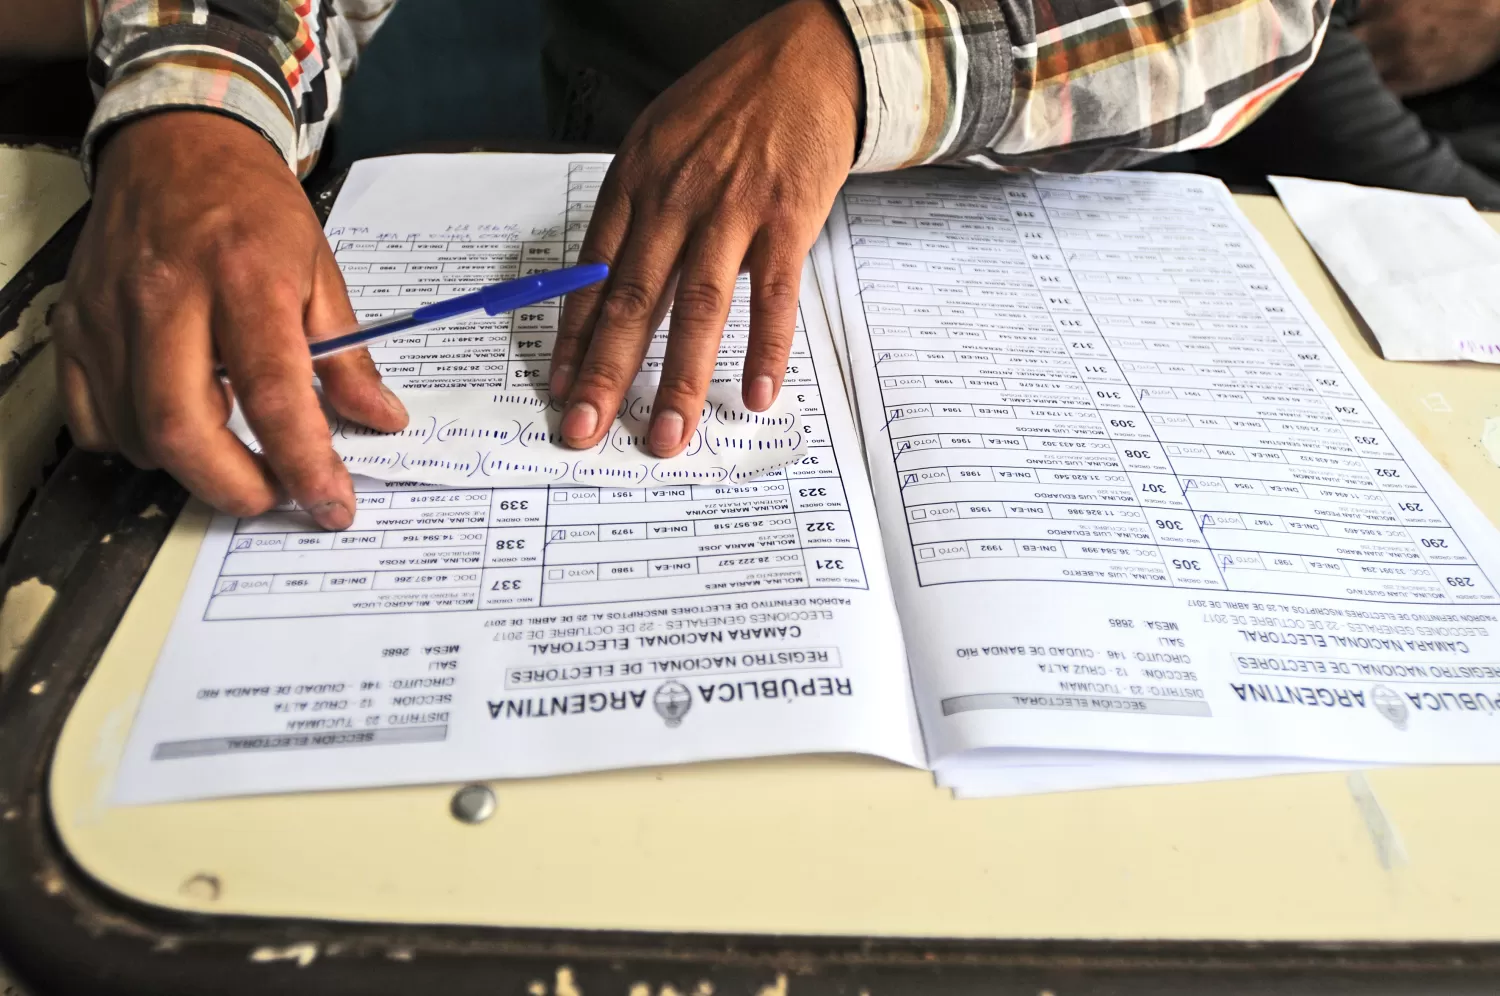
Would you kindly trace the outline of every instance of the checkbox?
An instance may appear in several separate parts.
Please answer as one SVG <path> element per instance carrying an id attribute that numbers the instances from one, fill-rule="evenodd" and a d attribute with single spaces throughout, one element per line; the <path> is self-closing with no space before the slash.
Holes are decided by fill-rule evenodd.
<path id="1" fill-rule="evenodd" d="M 935 555 L 934 551 L 930 548 L 924 548 L 919 551 L 919 557 L 922 559 L 932 559 Z"/>
<path id="2" fill-rule="evenodd" d="M 548 580 L 555 581 L 561 581 L 564 577 L 564 570 L 559 568 L 548 569 Z"/>
<path id="3" fill-rule="evenodd" d="M 913 520 L 921 520 L 926 518 L 926 510 L 918 508 L 912 511 L 911 516 Z"/>

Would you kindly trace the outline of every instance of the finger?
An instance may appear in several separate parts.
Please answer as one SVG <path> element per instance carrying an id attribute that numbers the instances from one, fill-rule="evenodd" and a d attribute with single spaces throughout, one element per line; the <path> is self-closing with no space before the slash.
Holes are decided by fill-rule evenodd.
<path id="1" fill-rule="evenodd" d="M 328 426 L 317 399 L 303 321 L 304 305 L 297 287 L 290 283 L 250 286 L 240 281 L 229 281 L 214 310 L 214 336 L 246 420 L 259 441 L 272 472 L 293 499 L 324 529 L 345 529 L 353 520 L 354 508 L 353 482 L 332 448 Z"/>
<path id="2" fill-rule="evenodd" d="M 553 398 L 562 399 L 568 395 L 578 368 L 585 355 L 608 288 L 608 282 L 569 293 L 564 300 L 551 361 L 549 388 Z M 612 163 L 600 188 L 577 262 L 614 264 L 629 231 L 632 213 L 631 203 L 616 165 Z"/>
<path id="3" fill-rule="evenodd" d="M 51 322 L 55 354 L 55 369 L 67 421 L 74 443 L 83 449 L 106 453 L 117 448 L 102 416 L 100 407 L 97 403 L 85 368 L 78 357 L 84 345 L 79 324 L 78 312 L 66 294 L 53 311 Z"/>
<path id="4" fill-rule="evenodd" d="M 384 384 L 368 350 L 362 348 L 337 354 L 313 365 L 322 386 L 324 395 L 334 410 L 344 417 L 381 432 L 398 432 L 408 423 L 407 411 L 393 392 Z M 356 317 L 350 305 L 341 272 L 330 253 L 321 253 L 314 275 L 313 289 L 304 317 L 308 338 L 316 339 L 351 328 L 356 324 Z"/>
<path id="5" fill-rule="evenodd" d="M 276 485 L 264 467 L 225 425 L 229 412 L 229 401 L 215 373 L 211 336 L 208 331 L 211 311 L 207 303 L 180 301 L 167 311 L 141 314 L 130 361 L 131 410 L 146 453 L 195 495 L 222 511 L 241 516 L 259 514 L 277 501 Z"/>
<path id="6" fill-rule="evenodd" d="M 68 424 L 74 444 L 85 450 L 108 453 L 116 448 L 98 413 L 84 370 L 75 359 L 59 350 L 57 354 L 57 374 Z"/>
<path id="7" fill-rule="evenodd" d="M 802 244 L 789 233 L 764 228 L 752 244 L 750 252 L 750 329 L 742 379 L 742 396 L 746 407 L 754 411 L 763 411 L 770 407 L 781 390 L 795 334 L 802 259 L 796 248 Z"/>
<path id="8" fill-rule="evenodd" d="M 407 426 L 409 418 L 406 408 L 393 391 L 384 383 L 368 350 L 361 348 L 337 354 L 317 363 L 314 368 L 323 387 L 324 396 L 336 412 L 347 418 L 381 432 L 396 433 Z"/>
<path id="9" fill-rule="evenodd" d="M 54 317 L 54 333 L 60 358 L 68 357 L 82 376 L 82 391 L 75 387 L 70 393 L 69 402 L 87 400 L 99 432 L 106 441 L 102 449 L 119 452 L 133 465 L 142 469 L 154 469 L 160 465 L 143 443 L 134 405 L 126 343 L 127 335 L 120 325 L 133 322 L 137 315 L 134 308 L 114 300 L 81 313 L 66 291 Z M 66 390 L 67 380 L 59 383 Z"/>
<path id="10" fill-rule="evenodd" d="M 714 221 L 704 225 L 684 256 L 672 308 L 672 317 L 660 382 L 652 408 L 649 442 L 652 453 L 663 458 L 677 455 L 686 446 L 698 424 L 715 367 L 723 331 L 732 301 L 741 262 L 750 239 Z"/>
<path id="11" fill-rule="evenodd" d="M 656 332 L 661 329 L 668 312 L 671 308 L 677 285 L 677 274 L 674 270 L 661 294 L 648 323 L 650 334 L 646 339 L 640 360 L 637 365 L 637 370 L 643 361 Z M 559 395 L 553 394 L 560 401 L 566 401 L 567 393 Z M 573 378 L 570 374 L 567 382 L 570 389 Z"/>
<path id="12" fill-rule="evenodd" d="M 593 446 L 607 431 L 625 393 L 636 376 L 655 329 L 652 322 L 671 279 L 687 232 L 669 217 L 641 215 L 632 229 L 633 236 L 621 251 L 617 265 L 605 291 L 588 346 L 571 387 L 561 427 L 564 443 L 576 447 Z"/>
<path id="13" fill-rule="evenodd" d="M 674 270 L 653 312 L 649 325 L 653 339 L 656 332 L 661 329 L 668 312 L 672 307 L 678 285 L 678 271 Z"/>

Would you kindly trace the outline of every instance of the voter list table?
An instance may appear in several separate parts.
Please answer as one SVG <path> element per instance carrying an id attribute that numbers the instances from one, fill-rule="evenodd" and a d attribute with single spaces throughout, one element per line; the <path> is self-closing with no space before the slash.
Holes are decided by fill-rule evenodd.
<path id="1" fill-rule="evenodd" d="M 449 488 L 356 479 L 356 516 L 349 531 L 328 535 L 293 505 L 237 524 L 205 616 L 213 620 L 419 611 L 462 611 L 627 601 L 645 596 L 639 581 L 651 579 L 650 598 L 724 592 L 867 586 L 822 406 L 820 382 L 800 323 L 783 389 L 795 403 L 810 448 L 801 460 L 749 483 L 624 489 L 591 487 Z M 455 225 L 441 233 L 419 234 L 336 227 L 328 232 L 360 320 L 381 318 L 492 283 L 575 263 L 606 164 L 597 161 L 570 163 L 565 203 L 558 226 L 522 231 L 514 225 Z M 555 299 L 511 314 L 470 316 L 378 343 L 370 350 L 386 381 L 405 391 L 454 386 L 529 388 L 546 384 L 561 304 Z M 736 293 L 718 361 L 719 373 L 738 377 L 748 337 L 748 288 L 743 280 Z M 659 371 L 666 342 L 659 333 L 642 367 Z"/>
<path id="2" fill-rule="evenodd" d="M 998 579 L 1101 581 L 1220 590 L 1333 594 L 1373 601 L 1494 602 L 1500 597 L 1424 492 L 1230 213 L 1211 195 L 1172 201 L 1088 177 L 1015 177 L 984 187 L 890 177 L 856 179 L 846 196 L 863 301 L 921 584 Z"/>
<path id="3" fill-rule="evenodd" d="M 317 529 L 303 512 L 289 509 L 238 523 L 205 615 L 211 619 L 506 608 L 627 601 L 648 596 L 639 581 L 651 577 L 650 599 L 714 592 L 823 587 L 865 587 L 863 568 L 840 483 L 824 438 L 824 463 L 788 468 L 744 485 L 691 485 L 636 489 L 562 487 L 465 490 L 360 483 L 353 529 L 335 535 Z"/>

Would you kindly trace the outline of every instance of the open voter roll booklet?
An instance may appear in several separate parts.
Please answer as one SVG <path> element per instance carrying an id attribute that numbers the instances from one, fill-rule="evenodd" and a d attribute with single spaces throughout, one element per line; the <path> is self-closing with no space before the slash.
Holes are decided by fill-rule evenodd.
<path id="1" fill-rule="evenodd" d="M 1366 384 L 1225 189 L 1210 178 L 1161 174 L 1017 175 L 931 170 L 850 179 L 805 269 L 797 336 L 781 396 L 798 439 L 793 461 L 750 477 L 672 477 L 669 465 L 594 487 L 579 476 L 515 486 L 488 472 L 485 426 L 461 484 L 356 475 L 358 511 L 348 532 L 325 533 L 291 505 L 252 519 L 215 516 L 133 725 L 113 790 L 117 803 L 529 776 L 766 755 L 855 751 L 929 769 L 959 796 L 985 796 L 1398 764 L 1500 761 L 1500 541 L 1494 528 Z M 575 259 L 608 156 L 400 156 L 355 164 L 326 226 L 358 315 L 365 320 Z M 545 384 L 560 303 L 507 315 L 466 317 L 379 342 L 371 351 L 388 384 L 407 399 L 429 390 L 532 391 Z M 715 374 L 718 388 L 737 385 L 748 332 L 747 285 L 741 280 Z M 642 365 L 645 379 L 661 369 L 666 325 Z M 422 467 L 415 450 L 390 466 Z"/>

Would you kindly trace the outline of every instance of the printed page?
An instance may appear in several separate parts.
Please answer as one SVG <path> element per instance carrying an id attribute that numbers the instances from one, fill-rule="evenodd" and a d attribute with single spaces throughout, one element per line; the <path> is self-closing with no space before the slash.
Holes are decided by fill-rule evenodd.
<path id="1" fill-rule="evenodd" d="M 115 792 L 120 802 L 162 801 L 242 794 L 536 775 L 720 758 L 822 751 L 863 751 L 918 765 L 924 759 L 872 501 L 820 301 L 807 297 L 785 386 L 810 445 L 801 461 L 746 483 L 615 487 L 446 488 L 356 477 L 358 512 L 349 531 L 327 534 L 291 505 L 255 519 L 215 518 L 134 725 Z M 362 321 L 574 259 L 608 158 L 599 156 L 412 156 L 356 164 L 327 229 Z M 400 394 L 432 387 L 512 388 L 546 383 L 559 309 L 557 300 L 510 315 L 469 317 L 388 340 L 371 351 L 384 376 Z M 746 342 L 747 306 L 742 287 L 725 334 L 718 376 L 738 382 Z M 642 370 L 659 371 L 665 341 L 659 332 Z"/>
<path id="2" fill-rule="evenodd" d="M 830 225 L 862 424 L 931 761 L 939 765 L 965 749 L 996 747 L 1399 762 L 1500 760 L 1499 544 L 1494 529 L 1361 378 L 1221 184 L 1206 178 L 1141 174 L 1006 177 L 930 172 L 851 181 Z"/>

